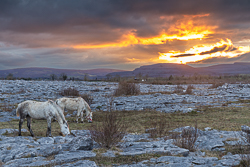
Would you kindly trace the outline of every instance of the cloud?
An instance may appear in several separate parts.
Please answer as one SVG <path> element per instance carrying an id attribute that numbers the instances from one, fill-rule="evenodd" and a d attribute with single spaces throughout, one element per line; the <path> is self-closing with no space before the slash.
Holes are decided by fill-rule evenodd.
<path id="1" fill-rule="evenodd" d="M 174 58 L 183 57 L 194 56 L 196 54 L 178 54 L 180 55 L 170 56 Z"/>
<path id="2" fill-rule="evenodd" d="M 0 57 L 1 61 L 0 62 L 0 66 L 5 67 L 9 67 L 22 66 L 27 64 L 31 62 L 33 58 L 31 55 L 19 55 L 11 53 L 5 52 L 1 52 L 0 50 Z"/>
<path id="3" fill-rule="evenodd" d="M 0 62 L 5 68 L 9 68 L 17 66 L 42 66 L 74 68 L 116 67 L 131 68 L 144 63 L 152 63 L 164 61 L 158 59 L 158 53 L 171 53 L 172 50 L 179 52 L 171 56 L 174 58 L 182 58 L 187 57 L 191 58 L 197 52 L 191 52 L 187 53 L 184 51 L 198 45 L 211 45 L 225 38 L 230 38 L 235 44 L 239 41 L 248 41 L 250 38 L 249 20 L 250 14 L 250 2 L 245 0 L 212 0 L 208 1 L 204 0 L 174 0 L 176 1 L 164 0 L 155 1 L 149 0 L 120 1 L 106 0 L 99 1 L 85 0 L 76 0 L 72 1 L 64 0 L 55 0 L 51 1 L 43 0 L 0 0 L 0 43 L 4 43 L 0 47 L 0 54 L 10 55 L 5 57 L 1 57 L 5 63 Z M 207 55 L 222 52 L 233 52 L 238 56 L 239 47 L 249 45 L 249 42 L 245 43 L 239 43 L 234 46 L 215 46 L 199 52 L 199 56 Z M 213 61 L 222 62 L 221 58 L 213 58 Z M 82 46 L 82 49 L 74 49 L 74 46 Z M 9 46 L 13 46 L 15 52 L 10 50 Z M 223 61 L 228 61 L 224 56 Z M 132 35 L 130 39 L 127 35 Z"/>

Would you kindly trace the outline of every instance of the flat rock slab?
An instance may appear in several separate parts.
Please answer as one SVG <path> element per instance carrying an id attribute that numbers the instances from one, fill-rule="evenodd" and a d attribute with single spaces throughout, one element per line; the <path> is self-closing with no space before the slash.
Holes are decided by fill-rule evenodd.
<path id="1" fill-rule="evenodd" d="M 85 158 L 95 157 L 96 155 L 97 154 L 90 151 L 76 151 L 74 152 L 64 152 L 61 154 L 55 155 L 55 160 L 54 160 L 56 163 L 57 164 L 69 163 L 72 162 Z"/>

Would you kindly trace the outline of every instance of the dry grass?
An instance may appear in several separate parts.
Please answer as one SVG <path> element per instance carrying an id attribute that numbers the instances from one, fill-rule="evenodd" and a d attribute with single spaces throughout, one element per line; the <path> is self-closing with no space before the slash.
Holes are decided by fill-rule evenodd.
<path id="1" fill-rule="evenodd" d="M 206 127 L 210 127 L 213 129 L 229 131 L 240 131 L 243 124 L 248 125 L 250 112 L 248 103 L 245 107 L 239 108 L 229 107 L 213 108 L 207 107 L 203 107 L 198 110 L 203 111 L 199 113 L 195 112 L 185 113 L 176 112 L 178 113 L 163 113 L 156 111 L 152 110 L 134 111 L 116 111 L 118 119 L 123 120 L 128 126 L 127 132 L 132 133 L 145 133 L 145 129 L 154 128 L 154 123 L 161 119 L 165 119 L 168 123 L 168 126 L 166 127 L 166 131 L 171 130 L 177 128 L 181 126 L 195 126 L 196 119 L 200 129 L 202 130 Z M 33 131 L 36 136 L 46 136 L 47 124 L 46 120 L 32 120 L 32 127 Z M 65 119 L 67 119 L 69 124 L 70 130 L 75 130 L 90 129 L 91 124 L 87 123 L 86 120 L 85 123 L 74 123 L 75 117 L 69 117 Z M 104 119 L 103 111 L 93 112 L 93 125 L 98 125 L 102 123 Z M 2 129 L 7 128 L 13 128 L 18 129 L 19 120 L 12 120 L 11 123 L 13 127 L 7 122 L 0 122 L 0 126 Z M 56 122 L 52 122 L 52 136 L 58 136 L 60 132 L 59 124 Z M 29 132 L 25 133 L 21 133 L 25 136 L 30 136 Z M 27 129 L 25 120 L 23 128 Z"/>
<path id="2" fill-rule="evenodd" d="M 117 155 L 116 157 L 104 157 L 100 155 L 98 155 L 95 157 L 88 159 L 96 162 L 97 166 L 113 166 L 113 164 L 119 165 L 126 164 L 132 164 L 134 162 L 140 162 L 144 160 L 148 160 L 152 158 L 158 158 L 165 155 L 165 156 L 169 154 L 141 154 L 143 155 L 127 156 L 121 156 Z"/>

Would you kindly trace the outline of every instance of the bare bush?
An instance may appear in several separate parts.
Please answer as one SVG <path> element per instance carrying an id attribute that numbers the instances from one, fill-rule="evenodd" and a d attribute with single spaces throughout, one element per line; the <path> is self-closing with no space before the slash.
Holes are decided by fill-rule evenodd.
<path id="1" fill-rule="evenodd" d="M 249 167 L 250 165 L 250 155 L 245 155 L 247 154 L 243 155 L 245 154 L 240 154 L 240 156 L 241 160 L 239 165 L 237 166 L 240 167 Z"/>
<path id="2" fill-rule="evenodd" d="M 242 132 L 240 133 L 240 137 L 242 142 L 238 142 L 238 144 L 237 144 L 235 149 L 237 150 L 236 154 L 240 154 L 240 156 L 241 160 L 239 165 L 237 166 L 242 167 L 250 166 L 250 154 L 249 156 L 250 150 L 250 128 L 247 126 L 242 126 Z"/>
<path id="3" fill-rule="evenodd" d="M 72 97 L 76 96 L 80 96 L 79 91 L 77 89 L 73 88 L 65 88 L 67 89 L 63 89 L 59 94 L 62 96 L 74 96 Z"/>
<path id="4" fill-rule="evenodd" d="M 174 92 L 172 93 L 183 93 L 184 88 L 182 86 L 178 85 L 177 87 L 176 85 Z"/>
<path id="5" fill-rule="evenodd" d="M 178 146 L 182 148 L 185 148 L 189 150 L 190 151 L 196 151 L 197 145 L 196 147 L 195 143 L 197 139 L 199 134 L 198 135 L 197 121 L 194 129 L 193 127 L 185 128 L 183 129 L 180 135 L 175 135 L 173 139 L 174 139 L 174 142 L 173 143 Z"/>
<path id="6" fill-rule="evenodd" d="M 90 131 L 91 135 L 91 138 L 103 147 L 106 148 L 110 149 L 111 147 L 116 145 L 117 143 L 121 141 L 125 134 L 126 128 L 125 124 L 119 119 L 118 118 L 117 114 L 113 111 L 105 114 L 103 122 L 102 122 L 98 125 L 92 126 L 92 130 Z"/>
<path id="7" fill-rule="evenodd" d="M 114 96 L 127 95 L 136 95 L 140 94 L 140 86 L 134 83 L 130 83 L 126 82 L 122 81 L 124 82 L 119 82 L 118 88 L 116 90 L 115 89 Z"/>
<path id="8" fill-rule="evenodd" d="M 220 86 L 224 85 L 224 83 L 214 83 L 208 88 L 213 89 L 214 88 L 218 88 Z"/>
<path id="9" fill-rule="evenodd" d="M 169 124 L 167 123 L 167 119 L 163 117 L 161 117 L 159 121 L 158 119 L 157 121 L 152 123 L 153 127 L 153 128 L 146 130 L 146 131 L 150 133 L 150 136 L 151 138 L 162 137 L 166 135 L 168 131 Z"/>
<path id="10" fill-rule="evenodd" d="M 192 94 L 192 90 L 195 88 L 191 85 L 189 85 L 186 90 L 185 93 L 186 94 Z"/>
<path id="11" fill-rule="evenodd" d="M 79 95 L 90 105 L 93 103 L 93 97 L 90 95 L 86 93 L 84 94 Z"/>

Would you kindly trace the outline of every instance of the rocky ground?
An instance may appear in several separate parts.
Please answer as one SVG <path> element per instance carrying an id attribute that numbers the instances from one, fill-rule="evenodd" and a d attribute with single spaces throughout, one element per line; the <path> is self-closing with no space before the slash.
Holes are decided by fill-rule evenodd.
<path id="1" fill-rule="evenodd" d="M 140 90 L 143 95 L 133 96 L 125 96 L 115 97 L 112 99 L 113 103 L 113 107 L 117 110 L 132 110 L 155 109 L 159 111 L 168 113 L 177 111 L 188 112 L 200 106 L 222 106 L 224 103 L 237 101 L 240 99 L 250 99 L 249 90 L 250 92 L 250 84 L 226 84 L 213 89 L 208 89 L 213 85 L 209 84 L 199 84 L 191 85 L 194 87 L 193 94 L 180 94 L 173 93 L 177 86 L 175 85 L 162 85 L 140 84 Z M 80 91 L 80 93 L 85 93 L 90 94 L 93 98 L 93 104 L 91 104 L 92 111 L 100 109 L 106 111 L 109 107 L 111 98 L 109 98 L 117 87 L 117 83 L 107 82 L 62 81 L 29 81 L 15 80 L 17 81 L 0 80 L 0 104 L 16 104 L 26 100 L 46 101 L 48 99 L 56 99 L 61 97 L 58 93 L 62 90 L 69 87 L 74 88 Z M 232 103 L 228 105 L 240 106 L 242 104 L 236 103 Z M 184 93 L 188 85 L 182 85 Z"/>
<path id="2" fill-rule="evenodd" d="M 118 145 L 119 151 L 107 151 L 101 155 L 105 157 L 126 156 L 132 156 L 145 154 L 156 153 L 162 156 L 140 162 L 119 166 L 132 166 L 136 167 L 143 166 L 217 166 L 231 166 L 239 164 L 242 156 L 237 154 L 235 155 L 228 153 L 220 159 L 216 157 L 207 157 L 205 152 L 205 150 L 212 151 L 225 151 L 224 144 L 234 145 L 240 141 L 233 141 L 227 139 L 237 138 L 241 140 L 239 136 L 239 132 L 210 130 L 208 127 L 206 131 L 198 130 L 200 134 L 197 140 L 196 144 L 199 150 L 195 152 L 191 152 L 187 149 L 181 148 L 173 144 L 173 139 L 164 140 L 163 138 L 159 138 L 156 140 L 149 139 L 149 134 L 140 134 L 142 135 L 129 134 L 124 137 L 122 142 Z M 2 166 L 43 166 L 47 165 L 56 166 L 97 166 L 95 162 L 87 159 L 96 157 L 96 153 L 91 149 L 95 148 L 99 148 L 98 144 L 91 140 L 89 130 L 72 130 L 72 135 L 64 137 L 60 136 L 54 137 L 42 137 L 38 139 L 30 137 L 7 137 L 2 134 L 9 133 L 13 133 L 13 129 L 0 129 L 0 160 L 5 164 Z M 184 128 L 179 128 L 174 131 L 180 131 Z M 52 156 L 54 157 L 52 159 L 48 158 Z M 27 131 L 24 128 L 23 131 Z"/>
<path id="3" fill-rule="evenodd" d="M 93 111 L 100 109 L 106 111 L 111 107 L 117 110 L 136 110 L 153 109 L 166 113 L 178 111 L 189 112 L 202 106 L 212 106 L 216 107 L 225 105 L 240 107 L 244 105 L 237 102 L 240 99 L 250 99 L 250 85 L 246 84 L 225 84 L 217 88 L 209 89 L 210 84 L 194 85 L 193 94 L 180 94 L 171 93 L 176 89 L 176 85 L 156 85 L 140 84 L 142 95 L 134 96 L 110 97 L 117 86 L 117 83 L 99 82 L 56 81 L 52 82 L 48 81 L 0 81 L 0 103 L 2 106 L 7 104 L 12 106 L 11 112 L 5 112 L 3 106 L 0 115 L 0 121 L 8 121 L 12 119 L 18 119 L 15 115 L 15 105 L 23 101 L 28 100 L 46 101 L 48 99 L 55 99 L 61 97 L 58 92 L 67 87 L 73 87 L 77 89 L 82 93 L 89 93 L 93 98 L 93 103 L 91 107 Z M 239 164 L 242 157 L 242 155 L 228 153 L 221 158 L 207 156 L 205 151 L 214 151 L 225 152 L 225 145 L 235 145 L 243 139 L 240 134 L 245 132 L 210 130 L 210 127 L 203 130 L 199 130 L 199 136 L 196 142 L 197 150 L 199 151 L 193 152 L 179 147 L 173 144 L 173 139 L 166 139 L 160 138 L 152 140 L 148 134 L 128 134 L 124 137 L 122 142 L 118 145 L 119 151 L 107 151 L 101 155 L 105 157 L 128 156 L 140 155 L 152 153 L 156 153 L 163 156 L 146 160 L 139 162 L 120 166 L 205 166 L 231 166 Z M 5 134 L 14 133 L 14 129 L 0 129 L 0 159 L 3 163 L 3 166 L 42 166 L 46 165 L 57 166 L 97 166 L 93 160 L 97 155 L 93 148 L 99 148 L 98 144 L 92 141 L 88 130 L 72 130 L 72 135 L 67 136 L 46 137 L 35 138 L 29 137 L 6 137 Z M 183 128 L 175 129 L 175 131 L 181 132 Z M 183 85 L 184 93 L 188 85 Z M 113 105 L 109 106 L 111 100 Z M 119 166 L 114 164 L 113 166 Z"/>

